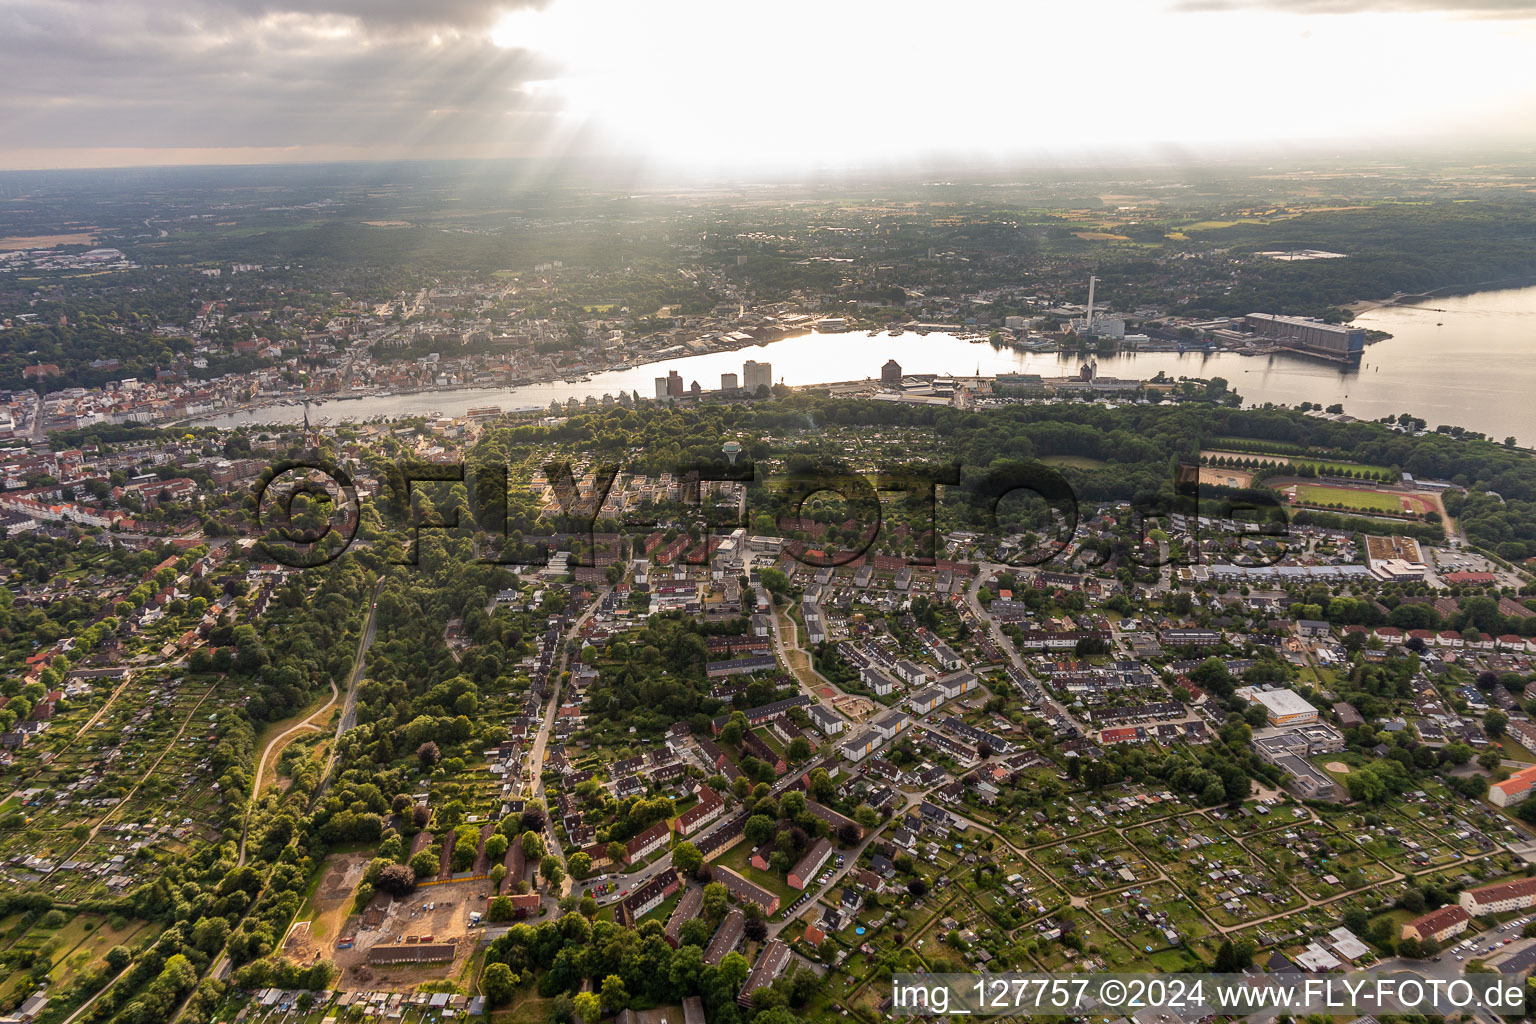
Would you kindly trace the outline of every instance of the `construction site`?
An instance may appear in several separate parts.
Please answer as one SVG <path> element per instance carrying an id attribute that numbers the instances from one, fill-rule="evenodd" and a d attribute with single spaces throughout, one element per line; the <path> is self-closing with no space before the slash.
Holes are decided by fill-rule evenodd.
<path id="1" fill-rule="evenodd" d="M 351 912 L 362 867 L 343 857 L 329 867 L 315 895 L 315 915 L 295 924 L 284 941 L 283 954 L 301 965 L 328 958 L 338 966 L 337 988 L 343 991 L 366 990 L 384 985 L 400 991 L 424 982 L 457 977 L 479 943 L 482 921 L 493 888 L 487 879 L 467 879 L 426 885 L 401 898 L 378 892 L 360 913 Z"/>

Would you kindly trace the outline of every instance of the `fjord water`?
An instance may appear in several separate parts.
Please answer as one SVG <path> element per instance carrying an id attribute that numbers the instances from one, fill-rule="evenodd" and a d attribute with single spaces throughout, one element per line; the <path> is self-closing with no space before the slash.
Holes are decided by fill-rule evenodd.
<path id="1" fill-rule="evenodd" d="M 1245 356 L 1232 353 L 1134 353 L 1096 356 L 1100 376 L 1147 379 L 1161 371 L 1172 377 L 1224 377 L 1249 405 L 1262 402 L 1341 404 L 1349 414 L 1368 420 L 1409 411 L 1433 425 L 1460 425 L 1500 440 L 1513 434 L 1522 444 L 1536 444 L 1536 328 L 1536 286 L 1433 299 L 1420 305 L 1381 307 L 1357 317 L 1355 324 L 1394 335 L 1368 347 L 1358 370 L 1289 355 Z M 743 360 L 771 361 L 774 382 L 803 385 L 877 378 L 885 361 L 894 358 L 907 373 L 1038 373 L 1048 377 L 1076 373 L 1084 359 L 1076 355 L 1019 352 L 942 333 L 890 335 L 857 333 L 799 335 L 739 350 L 665 360 L 625 370 L 601 373 L 579 383 L 556 381 L 511 388 L 461 388 L 312 404 L 313 412 L 339 420 L 426 414 L 462 415 L 470 407 L 497 405 L 506 410 L 548 407 L 550 401 L 635 391 L 644 399 L 654 396 L 654 379 L 676 369 L 687 385 L 696 379 L 705 390 L 718 388 L 722 371 L 740 374 Z M 298 422 L 303 411 L 292 405 L 236 412 L 202 422 L 219 425 Z"/>

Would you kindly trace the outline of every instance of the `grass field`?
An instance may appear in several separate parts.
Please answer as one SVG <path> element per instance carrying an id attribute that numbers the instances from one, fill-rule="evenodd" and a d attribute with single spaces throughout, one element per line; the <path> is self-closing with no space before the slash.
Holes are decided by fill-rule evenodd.
<path id="1" fill-rule="evenodd" d="M 1500 740 L 1504 758 L 1530 763 L 1536 762 L 1536 755 L 1519 744 L 1507 734 Z"/>
<path id="2" fill-rule="evenodd" d="M 1185 233 L 1223 229 L 1241 224 L 1266 224 L 1267 220 L 1255 218 L 1238 220 L 1204 220 L 1184 226 L 1178 230 Z"/>
<path id="3" fill-rule="evenodd" d="M 1296 484 L 1295 489 L 1299 503 L 1314 505 L 1329 505 L 1336 504 L 1352 508 L 1401 514 L 1409 509 L 1405 508 L 1404 495 L 1377 491 L 1309 484 Z"/>

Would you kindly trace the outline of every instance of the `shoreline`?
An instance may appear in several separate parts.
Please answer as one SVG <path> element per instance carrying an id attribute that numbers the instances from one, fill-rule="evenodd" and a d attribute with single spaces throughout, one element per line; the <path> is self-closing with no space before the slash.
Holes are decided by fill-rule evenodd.
<path id="1" fill-rule="evenodd" d="M 1529 275 L 1518 275 L 1513 277 L 1495 279 L 1468 285 L 1448 285 L 1418 293 L 1397 293 L 1387 298 L 1360 300 L 1344 304 L 1340 307 L 1349 310 L 1354 316 L 1377 309 L 1391 307 L 1413 307 L 1435 298 L 1453 298 L 1482 292 L 1508 290 L 1526 287 L 1536 286 L 1536 278 Z"/>
<path id="2" fill-rule="evenodd" d="M 1368 418 L 1402 410 L 1375 386 L 1375 373 L 1389 368 L 1375 353 L 1378 341 L 1396 344 L 1371 331 L 1366 360 L 1381 364 L 1360 372 L 1311 359 L 1236 349 L 1183 353 L 1121 349 L 1096 353 L 1101 374 L 1145 381 L 1161 371 L 1173 378 L 1225 376 L 1248 404 L 1272 401 L 1281 404 L 1321 398 L 1323 405 L 1344 403 L 1351 413 Z M 576 386 L 560 384 L 558 379 L 396 389 L 392 398 L 380 399 L 368 392 L 309 397 L 337 422 L 390 421 L 414 416 L 461 415 L 467 407 L 497 405 L 509 416 L 548 408 L 553 400 L 564 406 L 573 398 L 583 404 L 607 391 L 649 395 L 652 370 L 678 357 L 665 357 L 624 368 L 629 371 L 607 379 L 610 371 L 588 370 L 586 374 L 605 378 Z M 695 356 L 682 356 L 678 368 L 703 380 L 715 370 L 737 370 L 729 358 L 747 351 L 755 358 L 775 360 L 777 380 L 799 389 L 834 386 L 868 379 L 872 369 L 883 359 L 888 328 L 862 326 L 846 332 L 807 332 L 810 348 L 790 336 L 783 367 L 770 347 L 767 356 L 758 356 L 753 348 L 773 346 L 772 339 L 733 339 L 737 343 Z M 1037 353 L 948 332 L 927 340 L 907 334 L 889 341 L 899 363 L 911 362 L 910 371 L 977 373 L 986 378 L 1003 372 L 1070 376 L 1075 365 L 1096 358 L 1093 353 Z M 302 419 L 297 395 L 268 404 L 260 401 L 189 420 L 192 425 L 229 428 L 285 425 Z M 1460 422 L 1476 429 L 1523 437 L 1533 428 L 1519 418 L 1488 423 L 1455 416 L 1438 393 L 1423 398 L 1419 412 L 1433 422 Z M 1424 296 L 1400 296 L 1367 304 L 1372 308 L 1423 306 Z M 1511 294 L 1507 280 L 1502 288 L 1438 289 L 1439 294 L 1461 291 Z M 1529 301 L 1522 296 L 1517 309 L 1529 309 Z"/>

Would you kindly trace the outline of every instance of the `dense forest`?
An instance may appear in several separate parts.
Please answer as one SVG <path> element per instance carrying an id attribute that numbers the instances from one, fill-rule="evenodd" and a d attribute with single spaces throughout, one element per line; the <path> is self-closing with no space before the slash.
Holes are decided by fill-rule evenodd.
<path id="1" fill-rule="evenodd" d="M 1342 253 L 1349 259 L 1298 261 L 1261 260 L 1244 264 L 1229 289 L 1200 295 L 1186 305 L 1233 316 L 1260 310 L 1313 316 L 1354 301 L 1436 290 L 1528 282 L 1536 278 L 1536 203 L 1511 202 L 1379 204 L 1365 208 L 1313 213 L 1267 223 L 1246 223 L 1199 234 L 1199 239 L 1231 246 L 1234 254 L 1311 248 Z"/>
<path id="2" fill-rule="evenodd" d="M 915 407 L 804 394 L 763 403 L 678 410 L 655 407 L 585 411 L 552 426 L 524 425 L 488 431 L 471 454 L 473 464 L 507 464 L 532 445 L 569 445 L 630 472 L 675 472 L 681 467 L 702 467 L 723 477 L 729 468 L 720 453 L 721 438 L 739 438 L 759 477 L 748 504 L 753 511 L 778 511 L 767 481 L 796 471 L 837 473 L 850 461 L 844 431 L 866 429 L 882 431 L 881 464 L 854 466 L 864 473 L 889 465 L 959 465 L 962 494 L 973 499 L 990 472 L 1049 456 L 1085 456 L 1105 465 L 1045 467 L 1065 481 L 1078 502 L 1128 501 L 1146 511 L 1192 506 L 1175 492 L 1175 467 L 1180 459 L 1195 460 L 1201 447 L 1235 436 L 1307 449 L 1315 455 L 1383 466 L 1418 478 L 1444 480 L 1467 490 L 1448 493 L 1446 507 L 1472 542 L 1512 560 L 1536 556 L 1536 462 L 1525 452 L 1476 438 L 1436 431 L 1416 437 L 1376 422 L 1336 422 L 1282 409 L 1241 410 L 1200 404 L 1177 406 L 1020 405 L 982 411 Z M 975 522 L 984 502 L 940 504 L 940 515 L 954 514 L 956 524 Z M 514 520 L 518 529 L 533 527 L 527 507 Z M 1409 525 L 1433 540 L 1439 533 L 1433 524 Z M 1350 528 L 1372 522 L 1345 516 L 1331 519 Z M 1232 496 L 1212 487 L 1208 496 L 1214 505 Z M 1302 513 L 1319 524 L 1330 520 L 1331 513 Z M 924 512 L 911 512 L 913 527 L 923 526 Z"/>

